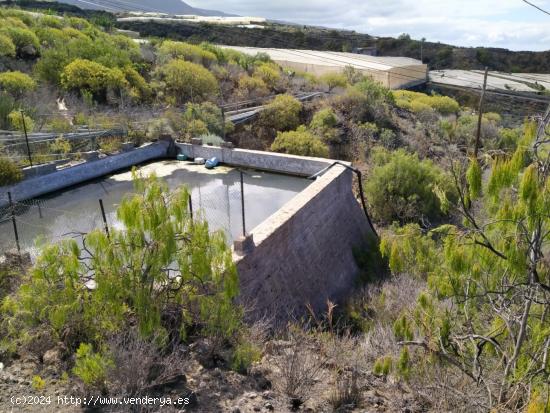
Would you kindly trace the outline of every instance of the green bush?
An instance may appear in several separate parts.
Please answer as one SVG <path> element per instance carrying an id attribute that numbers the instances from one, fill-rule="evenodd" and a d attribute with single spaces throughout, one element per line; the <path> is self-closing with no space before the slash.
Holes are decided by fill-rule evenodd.
<path id="1" fill-rule="evenodd" d="M 16 48 L 17 54 L 22 55 L 35 55 L 38 53 L 40 45 L 39 39 L 37 37 L 31 30 L 25 28 L 17 27 L 7 27 L 0 29 L 0 32 L 10 37 L 12 41 Z"/>
<path id="2" fill-rule="evenodd" d="M 200 104 L 188 104 L 183 115 L 183 120 L 184 124 L 195 120 L 199 120 L 203 122 L 207 129 L 207 133 L 209 133 L 220 136 L 224 133 L 224 127 L 222 110 L 214 104 L 210 102 L 204 102 Z"/>
<path id="3" fill-rule="evenodd" d="M 310 129 L 318 136 L 322 137 L 324 141 L 328 142 L 332 142 L 336 141 L 339 135 L 339 131 L 335 128 L 338 124 L 338 119 L 332 108 L 328 107 L 320 110 L 315 113 L 310 124 Z"/>
<path id="4" fill-rule="evenodd" d="M 158 55 L 160 63 L 166 63 L 173 59 L 180 59 L 209 67 L 217 61 L 217 56 L 213 53 L 199 46 L 187 43 L 186 43 L 167 40 L 163 42 L 158 51 Z"/>
<path id="5" fill-rule="evenodd" d="M 133 325 L 137 327 L 142 337 L 148 339 L 153 337 L 161 343 L 167 338 L 185 338 L 190 325 L 210 335 L 229 340 L 240 326 L 241 312 L 233 303 L 238 291 L 238 279 L 230 248 L 226 246 L 224 233 L 210 232 L 207 223 L 196 216 L 192 220 L 189 210 L 189 191 L 185 188 L 169 192 L 166 185 L 155 178 L 144 179 L 135 175 L 135 193 L 123 199 L 117 211 L 117 218 L 121 224 L 121 229 L 110 228 L 110 238 L 100 229 L 85 235 L 86 255 L 90 259 L 82 260 L 84 251 L 75 240 L 65 240 L 57 244 L 43 245 L 34 266 L 17 292 L 3 301 L 2 310 L 11 341 L 22 342 L 38 330 L 46 332 L 56 340 L 61 340 L 70 348 L 78 348 L 81 343 L 92 344 L 98 350 L 112 333 Z M 90 348 L 84 345 L 81 356 L 82 364 L 80 369 L 83 377 L 87 369 L 89 356 L 94 361 Z M 176 323 L 162 323 L 165 314 L 182 314 Z M 96 287 L 90 290 L 85 282 L 92 277 Z"/>
<path id="6" fill-rule="evenodd" d="M 8 116 L 8 121 L 10 126 L 15 130 L 22 132 L 26 131 L 28 133 L 33 132 L 35 124 L 32 118 L 18 110 L 13 110 Z"/>
<path id="7" fill-rule="evenodd" d="M 321 140 L 308 131 L 303 126 L 294 131 L 282 132 L 278 132 L 276 137 L 271 147 L 272 151 L 303 156 L 322 157 L 329 157 L 329 149 Z"/>
<path id="8" fill-rule="evenodd" d="M 237 344 L 233 352 L 231 364 L 231 367 L 233 370 L 243 374 L 247 372 L 250 368 L 254 362 L 260 361 L 262 354 L 260 349 L 255 345 L 247 341 L 244 341 Z"/>
<path id="9" fill-rule="evenodd" d="M 217 94 L 219 89 L 218 83 L 213 74 L 203 67 L 199 65 L 179 59 L 174 59 L 160 68 L 161 77 L 165 84 L 165 90 L 175 103 L 181 104 L 191 100 L 193 102 L 206 100 L 210 97 Z"/>
<path id="10" fill-rule="evenodd" d="M 9 119 L 9 116 L 17 107 L 14 97 L 4 92 L 0 92 L 0 129 L 7 129 L 11 127 L 11 123 Z"/>
<path id="11" fill-rule="evenodd" d="M 283 95 L 279 95 L 273 99 L 270 103 L 266 105 L 265 110 L 260 115 L 260 123 L 264 126 L 279 131 L 286 131 L 294 129 L 300 125 L 300 113 L 302 109 L 302 103 L 290 95 L 285 94 Z"/>
<path id="12" fill-rule="evenodd" d="M 17 71 L 12 72 L 8 72 L 0 73 L 0 88 L 15 96 L 19 96 L 36 88 L 36 83 L 31 77 L 24 73 Z"/>
<path id="13" fill-rule="evenodd" d="M 327 73 L 319 77 L 319 81 L 327 86 L 330 92 L 336 87 L 345 88 L 348 84 L 348 77 L 343 73 Z"/>
<path id="14" fill-rule="evenodd" d="M 419 160 L 417 155 L 408 153 L 403 150 L 391 152 L 378 148 L 374 153 L 372 159 L 375 166 L 368 177 L 365 189 L 373 217 L 378 221 L 387 224 L 394 221 L 407 222 L 425 220 L 437 220 L 443 216 L 439 198 L 436 194 L 437 188 L 451 196 L 450 186 L 445 175 L 441 169 L 428 160 Z"/>
<path id="15" fill-rule="evenodd" d="M 0 157 L 0 186 L 12 185 L 22 180 L 23 178 L 23 174 L 19 168 L 18 168 L 14 162 L 8 159 Z"/>
<path id="16" fill-rule="evenodd" d="M 0 57 L 2 56 L 15 57 L 16 53 L 16 49 L 15 45 L 11 39 L 10 37 L 5 34 L 0 33 Z"/>
<path id="17" fill-rule="evenodd" d="M 134 69 L 130 66 L 127 66 L 122 69 L 122 71 L 129 86 L 128 87 L 129 93 L 132 99 L 137 102 L 147 101 L 151 98 L 152 94 L 152 89 L 141 75 Z"/>
<path id="18" fill-rule="evenodd" d="M 63 19 L 59 18 L 56 16 L 54 16 L 45 15 L 40 18 L 38 23 L 42 26 L 47 27 L 55 28 L 59 29 L 63 27 Z"/>
<path id="19" fill-rule="evenodd" d="M 239 78 L 237 94 L 246 98 L 247 98 L 251 95 L 261 96 L 265 96 L 269 94 L 269 90 L 267 85 L 261 78 L 257 77 L 252 77 L 248 75 L 244 75 Z"/>
<path id="20" fill-rule="evenodd" d="M 64 88 L 68 90 L 88 91 L 92 93 L 96 98 L 105 99 L 106 92 L 110 89 L 118 90 L 127 87 L 128 83 L 122 71 L 118 69 L 111 69 L 96 62 L 84 59 L 77 59 L 65 67 L 61 76 L 61 82 Z"/>
<path id="21" fill-rule="evenodd" d="M 254 77 L 261 79 L 270 89 L 275 89 L 280 81 L 281 77 L 280 70 L 278 66 L 272 63 L 263 63 L 259 65 L 254 69 Z"/>
<path id="22" fill-rule="evenodd" d="M 386 149 L 394 149 L 398 147 L 400 142 L 398 135 L 392 130 L 390 129 L 382 129 L 379 136 L 380 142 Z"/>
<path id="23" fill-rule="evenodd" d="M 113 362 L 107 357 L 98 353 L 94 352 L 92 345 L 85 343 L 81 343 L 76 352 L 76 356 L 75 365 L 72 371 L 78 377 L 79 377 L 86 386 L 101 389 L 105 387 L 108 369 L 113 367 Z"/>
<path id="24" fill-rule="evenodd" d="M 431 96 L 423 93 L 403 90 L 400 90 L 392 92 L 398 107 L 417 113 L 429 110 L 434 110 L 444 115 L 458 113 L 460 109 L 459 103 L 455 100 L 446 96 Z"/>

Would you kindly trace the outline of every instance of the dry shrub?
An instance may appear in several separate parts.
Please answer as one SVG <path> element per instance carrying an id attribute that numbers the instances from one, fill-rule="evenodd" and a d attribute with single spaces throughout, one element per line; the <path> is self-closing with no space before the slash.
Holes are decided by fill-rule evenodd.
<path id="1" fill-rule="evenodd" d="M 346 406 L 355 407 L 359 404 L 361 397 L 359 383 L 358 385 L 359 373 L 355 368 L 350 371 L 341 372 L 336 376 L 335 386 L 329 398 L 329 403 L 336 412 L 341 408 Z"/>
<path id="2" fill-rule="evenodd" d="M 313 337 L 302 329 L 297 327 L 291 326 L 288 331 L 287 344 L 281 348 L 274 362 L 280 373 L 280 376 L 276 383 L 276 387 L 289 398 L 293 408 L 297 408 L 310 398 L 316 382 L 320 377 L 327 360 L 319 355 L 318 346 Z"/>
<path id="3" fill-rule="evenodd" d="M 108 389 L 109 393 L 118 397 L 137 397 L 154 394 L 168 384 L 180 384 L 185 382 L 183 371 L 186 361 L 186 357 L 181 348 L 174 347 L 167 351 L 162 352 L 153 340 L 143 340 L 135 330 L 114 336 L 108 343 L 109 352 L 115 365 L 108 373 Z"/>

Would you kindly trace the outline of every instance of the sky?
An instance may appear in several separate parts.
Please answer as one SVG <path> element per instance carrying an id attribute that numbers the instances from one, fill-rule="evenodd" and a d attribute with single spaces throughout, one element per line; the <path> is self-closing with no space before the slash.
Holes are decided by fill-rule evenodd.
<path id="1" fill-rule="evenodd" d="M 416 39 L 425 38 L 429 41 L 447 43 L 460 46 L 475 46 L 500 47 L 515 50 L 550 50 L 550 16 L 539 11 L 520 0 L 378 0 L 193 0 L 185 2 L 193 6 L 208 9 L 214 9 L 245 16 L 258 16 L 302 24 L 323 26 L 353 30 L 375 36 L 397 36 L 402 33 L 407 33 Z M 550 0 L 530 0 L 536 5 L 550 11 Z"/>

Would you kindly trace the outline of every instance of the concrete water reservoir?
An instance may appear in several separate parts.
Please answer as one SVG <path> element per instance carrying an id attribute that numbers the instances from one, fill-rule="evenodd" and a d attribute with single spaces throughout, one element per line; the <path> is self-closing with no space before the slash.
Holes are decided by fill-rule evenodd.
<path id="1" fill-rule="evenodd" d="M 38 237 L 45 241 L 54 242 L 82 233 L 86 233 L 96 228 L 102 228 L 103 224 L 98 200 L 103 199 L 109 225 L 115 227 L 119 226 L 116 216 L 116 207 L 124 196 L 133 194 L 132 173 L 127 171 L 112 175 L 29 201 L 22 201 L 17 204 L 17 225 L 22 249 L 36 252 L 35 241 Z M 171 190 L 185 185 L 190 189 L 193 206 L 196 214 L 201 210 L 212 230 L 224 230 L 229 243 L 242 234 L 242 219 L 240 177 L 240 172 L 234 168 L 223 166 L 210 171 L 202 166 L 171 160 L 164 160 L 147 164 L 137 169 L 145 176 L 154 173 L 166 182 Z M 311 181 L 299 177 L 251 170 L 243 171 L 246 228 L 251 230 L 309 185 Z M 4 214 L 0 216 L 0 252 L 15 247 L 15 242 L 11 219 L 5 207 Z"/>
<path id="2" fill-rule="evenodd" d="M 235 241 L 233 257 L 239 275 L 240 301 L 248 307 L 247 316 L 253 320 L 267 315 L 271 321 L 283 323 L 292 318 L 306 314 L 307 307 L 317 311 L 326 311 L 327 300 L 338 303 L 347 297 L 356 286 L 359 269 L 354 257 L 354 249 L 367 248 L 365 241 L 372 235 L 366 215 L 354 195 L 352 175 L 348 163 L 319 158 L 313 158 L 258 151 L 168 142 L 164 141 L 139 148 L 127 153 L 89 162 L 42 176 L 35 176 L 11 187 L 0 188 L 0 202 L 5 201 L 6 192 L 13 192 L 16 203 L 28 205 L 17 218 L 19 225 L 28 228 L 23 234 L 25 248 L 41 232 L 52 240 L 63 238 L 66 233 L 78 230 L 83 233 L 94 227 L 101 227 L 98 197 L 104 198 L 109 225 L 117 225 L 113 211 L 123 194 L 130 193 L 132 186 L 128 170 L 120 174 L 121 169 L 153 160 L 146 168 L 152 168 L 173 187 L 186 183 L 193 189 L 193 201 L 195 208 L 203 207 L 212 228 L 226 228 L 230 239 L 241 233 L 240 204 L 240 175 L 235 168 L 245 168 L 244 183 L 246 222 L 246 238 Z M 165 161 L 169 153 L 173 160 L 178 152 L 189 158 L 218 158 L 223 166 L 211 172 L 201 167 L 183 167 L 181 162 Z M 4 203 L 0 226 L 0 242 L 9 242 L 13 234 L 10 218 Z M 41 209 L 30 199 L 52 193 Z M 318 173 L 318 177 L 313 182 L 303 178 Z"/>

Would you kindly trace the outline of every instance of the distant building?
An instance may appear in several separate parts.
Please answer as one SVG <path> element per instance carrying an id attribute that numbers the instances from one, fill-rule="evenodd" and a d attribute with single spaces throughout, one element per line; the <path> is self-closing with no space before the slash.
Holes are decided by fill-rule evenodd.
<path id="1" fill-rule="evenodd" d="M 387 87 L 393 89 L 407 88 L 426 83 L 428 71 L 426 64 L 422 64 L 419 60 L 402 57 L 381 57 L 350 53 L 291 49 L 281 49 L 226 46 L 247 54 L 254 55 L 258 53 L 267 53 L 273 61 L 285 68 L 320 75 L 335 72 L 342 72 L 346 67 L 350 66 L 363 73 L 370 76 Z"/>

